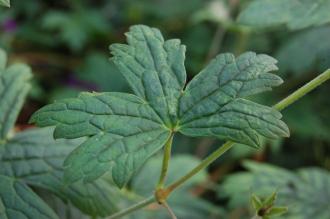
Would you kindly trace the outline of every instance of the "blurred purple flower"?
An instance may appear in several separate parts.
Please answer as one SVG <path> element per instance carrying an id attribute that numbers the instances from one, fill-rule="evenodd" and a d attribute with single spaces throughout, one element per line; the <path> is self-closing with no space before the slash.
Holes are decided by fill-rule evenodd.
<path id="1" fill-rule="evenodd" d="M 5 32 L 14 32 L 17 28 L 17 22 L 13 19 L 10 18 L 6 20 L 2 23 L 2 27 L 4 31 Z"/>
<path id="2" fill-rule="evenodd" d="M 70 87 L 76 87 L 86 89 L 89 91 L 97 91 L 99 90 L 97 86 L 95 84 L 85 81 L 78 79 L 75 75 L 71 74 L 66 78 L 65 83 L 65 84 L 69 86 Z"/>

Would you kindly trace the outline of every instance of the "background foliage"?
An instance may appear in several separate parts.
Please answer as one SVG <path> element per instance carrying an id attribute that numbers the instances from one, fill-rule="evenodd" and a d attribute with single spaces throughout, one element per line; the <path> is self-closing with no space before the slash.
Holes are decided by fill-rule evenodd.
<path id="1" fill-rule="evenodd" d="M 30 81 L 31 88 L 16 121 L 15 135 L 11 131 L 12 141 L 0 145 L 1 177 L 10 184 L 13 176 L 20 179 L 18 188 L 35 191 L 52 208 L 54 212 L 46 211 L 51 215 L 56 212 L 60 218 L 88 218 L 88 214 L 102 216 L 108 215 L 118 209 L 135 202 L 151 192 L 153 180 L 158 178 L 159 157 L 152 158 L 125 190 L 119 191 L 107 177 L 81 189 L 81 184 L 61 191 L 62 164 L 64 158 L 79 142 L 52 141 L 50 134 L 52 130 L 24 130 L 29 127 L 27 122 L 32 113 L 45 104 L 67 97 L 74 97 L 81 91 L 109 91 L 132 92 L 109 58 L 108 46 L 113 43 L 125 42 L 124 34 L 129 26 L 140 23 L 159 28 L 166 38 L 180 38 L 183 44 L 187 45 L 186 66 L 189 81 L 217 53 L 230 52 L 237 55 L 247 51 L 268 54 L 278 59 L 279 73 L 286 83 L 271 92 L 253 97 L 254 101 L 270 106 L 330 66 L 330 19 L 329 15 L 330 1 L 262 0 L 215 0 L 211 1 L 199 0 L 140 0 L 116 0 L 112 1 L 100 0 L 49 1 L 33 0 L 18 1 L 12 0 L 10 8 L 0 7 L 0 47 L 8 51 L 10 63 L 23 62 L 32 67 L 33 77 Z M 248 200 L 252 192 L 264 197 L 277 190 L 279 203 L 289 207 L 289 211 L 283 218 L 328 218 L 329 214 L 326 206 L 329 201 L 330 137 L 330 113 L 329 84 L 325 84 L 283 112 L 284 120 L 290 128 L 291 138 L 274 141 L 264 141 L 260 151 L 238 145 L 170 199 L 171 204 L 179 218 L 217 218 L 221 216 L 227 218 L 251 218 L 254 212 Z M 192 167 L 223 142 L 211 138 L 193 139 L 178 135 L 174 140 L 174 156 L 169 181 Z M 151 205 L 148 210 L 133 214 L 131 218 L 166 218 L 168 214 Z M 35 153 L 41 150 L 49 152 L 46 157 Z M 0 129 L 3 137 L 10 130 Z M 22 163 L 32 168 L 21 170 Z M 81 197 L 92 197 L 90 202 Z M 17 85 L 16 90 L 26 89 Z M 26 150 L 21 156 L 17 151 Z M 255 162 L 270 163 L 260 165 Z M 25 101 L 23 96 L 18 103 Z M 10 118 L 12 124 L 16 118 Z M 52 158 L 56 154 L 56 163 Z M 33 156 L 33 161 L 27 156 Z"/>

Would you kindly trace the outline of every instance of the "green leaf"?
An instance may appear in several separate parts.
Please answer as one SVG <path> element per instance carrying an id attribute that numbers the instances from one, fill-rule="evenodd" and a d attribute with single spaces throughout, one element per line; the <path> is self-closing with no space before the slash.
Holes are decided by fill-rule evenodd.
<path id="1" fill-rule="evenodd" d="M 262 202 L 259 198 L 259 197 L 254 194 L 252 194 L 251 199 L 252 204 L 255 210 L 258 211 L 262 206 Z"/>
<path id="2" fill-rule="evenodd" d="M 186 76 L 184 65 L 185 48 L 179 41 L 174 39 L 165 42 L 159 30 L 142 25 L 137 25 L 130 28 L 127 37 L 128 45 L 120 44 L 115 44 L 110 47 L 113 57 L 113 61 L 130 85 L 137 96 L 121 93 L 83 93 L 77 98 L 61 100 L 38 110 L 30 120 L 40 126 L 55 126 L 54 138 L 75 138 L 85 136 L 89 137 L 83 144 L 71 153 L 65 163 L 66 169 L 65 177 L 68 183 L 75 182 L 81 180 L 88 182 L 95 180 L 111 169 L 113 178 L 118 187 L 123 187 L 146 160 L 163 146 L 172 132 L 178 131 L 191 136 L 214 136 L 258 147 L 259 143 L 257 133 L 269 138 L 290 135 L 287 126 L 280 120 L 281 114 L 272 108 L 260 105 L 240 98 L 265 91 L 282 83 L 280 78 L 267 72 L 277 70 L 276 60 L 268 56 L 251 53 L 245 53 L 236 59 L 230 54 L 219 55 L 210 65 L 188 84 L 187 89 L 183 92 Z"/>
<path id="3" fill-rule="evenodd" d="M 278 193 L 274 192 L 263 201 L 263 205 L 267 207 L 272 206 L 273 206 L 276 199 L 277 194 Z"/>
<path id="4" fill-rule="evenodd" d="M 268 138 L 274 138 L 282 136 L 289 136 L 289 131 L 286 125 L 281 120 L 281 114 L 273 109 L 241 98 L 272 89 L 271 87 L 280 85 L 283 81 L 278 77 L 268 72 L 277 70 L 276 64 L 276 60 L 266 55 L 257 55 L 251 52 L 247 52 L 236 58 L 231 54 L 220 54 L 188 84 L 184 92 L 180 102 L 180 121 L 179 125 L 181 133 L 191 136 L 214 136 L 226 139 L 256 147 L 260 146 L 258 134 L 262 135 Z"/>
<path id="5" fill-rule="evenodd" d="M 329 68 L 330 64 L 330 57 L 329 53 L 330 49 L 330 43 L 329 39 L 330 31 L 330 26 L 325 26 L 323 27 L 315 28 L 308 30 L 303 31 L 296 34 L 289 38 L 279 49 L 276 54 L 276 56 L 279 62 L 279 67 L 280 71 L 287 74 L 291 74 L 295 77 L 300 78 L 304 74 L 309 73 L 314 71 L 318 71 L 322 72 Z"/>
<path id="6" fill-rule="evenodd" d="M 107 171 L 112 169 L 113 178 L 117 185 L 121 187 L 124 186 L 133 174 L 147 159 L 163 146 L 169 136 L 169 131 L 164 128 L 159 117 L 154 112 L 151 107 L 138 97 L 129 94 L 119 93 L 82 93 L 78 98 L 62 100 L 41 109 L 31 118 L 31 122 L 35 122 L 40 126 L 45 126 L 56 125 L 54 133 L 54 138 L 75 138 L 85 136 L 93 136 L 88 139 L 68 157 L 65 163 L 66 169 L 65 179 L 71 183 L 82 179 L 86 182 L 94 180 L 102 175 Z"/>
<path id="7" fill-rule="evenodd" d="M 54 195 L 50 194 L 48 191 L 42 190 L 38 189 L 40 190 L 37 190 L 37 194 L 50 206 L 61 219 L 91 219 L 91 217 L 87 215 L 82 213 L 79 209 L 75 208 L 71 203 L 65 203 L 60 199 Z"/>
<path id="8" fill-rule="evenodd" d="M 226 178 L 226 179 L 219 189 L 219 194 L 225 195 L 225 197 L 230 197 L 233 208 L 245 206 L 249 206 L 249 200 L 242 198 L 248 195 L 252 191 L 260 196 L 265 196 L 277 189 L 277 198 L 276 202 L 280 205 L 284 206 L 288 206 L 290 210 L 285 215 L 285 219 L 296 219 L 294 218 L 305 219 L 311 218 L 320 219 L 326 219 L 330 214 L 330 210 L 328 206 L 330 199 L 329 193 L 324 191 L 330 191 L 330 175 L 329 171 L 324 170 L 317 168 L 307 168 L 301 169 L 295 172 L 292 172 L 282 168 L 270 165 L 252 162 L 245 162 L 244 165 L 250 172 L 246 172 L 233 174 Z M 232 199 L 239 200 L 239 202 L 232 202 Z M 249 180 L 243 181 L 244 178 Z"/>
<path id="9" fill-rule="evenodd" d="M 186 74 L 184 65 L 185 53 L 185 46 L 181 45 L 179 40 L 175 39 L 164 41 L 162 35 L 158 29 L 152 28 L 142 25 L 137 25 L 130 28 L 130 32 L 126 33 L 128 45 L 120 44 L 114 44 L 110 46 L 111 52 L 113 55 L 113 61 L 126 79 L 136 94 L 144 99 L 150 104 L 167 126 L 175 125 L 177 114 L 178 100 L 181 95 L 186 79 Z"/>
<path id="10" fill-rule="evenodd" d="M 238 18 L 238 22 L 244 24 L 253 26 L 257 28 L 264 28 L 277 26 L 284 25 L 288 27 L 289 29 L 294 30 L 306 28 L 312 26 L 319 26 L 330 22 L 330 16 L 329 12 L 330 8 L 330 1 L 326 0 L 289 0 L 255 0 L 249 4 L 247 8 L 241 12 Z"/>
<path id="11" fill-rule="evenodd" d="M 124 78 L 116 67 L 112 62 L 109 62 L 109 58 L 106 54 L 93 52 L 87 56 L 84 60 L 84 62 L 77 70 L 78 75 L 79 79 L 86 81 L 86 83 L 91 84 L 99 90 L 114 91 L 120 91 L 127 90 L 127 84 Z"/>
<path id="12" fill-rule="evenodd" d="M 10 178 L 6 176 L 0 175 L 0 218 L 4 219 L 58 219 L 56 215 L 36 194 L 28 187 L 24 184 L 14 179 Z"/>
<path id="13" fill-rule="evenodd" d="M 10 0 L 0 0 L 0 5 L 7 6 L 5 7 L 10 7 Z"/>
<path id="14" fill-rule="evenodd" d="M 279 216 L 287 212 L 288 212 L 288 208 L 286 207 L 272 207 L 267 214 L 267 216 Z"/>
<path id="15" fill-rule="evenodd" d="M 9 131 L 13 128 L 15 122 L 18 114 L 23 104 L 25 98 L 30 88 L 29 80 L 31 77 L 31 71 L 29 67 L 25 65 L 21 64 L 14 64 L 6 68 L 6 54 L 0 48 L 0 112 L 0 140 L 6 139 Z"/>
<path id="16" fill-rule="evenodd" d="M 30 185 L 46 189 L 51 191 L 65 201 L 70 201 L 82 211 L 91 215 L 106 216 L 118 210 L 118 205 L 119 201 L 122 196 L 119 191 L 110 180 L 108 176 L 103 177 L 91 183 L 85 183 L 79 182 L 66 186 L 63 182 L 63 169 L 62 165 L 65 158 L 82 140 L 58 140 L 54 141 L 51 136 L 53 128 L 45 128 L 43 129 L 31 129 L 17 134 L 4 145 L 0 147 L 0 174 L 14 177 L 22 180 Z"/>
<path id="17" fill-rule="evenodd" d="M 43 16 L 42 25 L 44 29 L 57 32 L 53 34 L 53 38 L 57 39 L 62 42 L 67 44 L 71 50 L 75 52 L 80 51 L 84 48 L 88 42 L 93 40 L 93 37 L 105 34 L 109 31 L 109 25 L 106 20 L 103 14 L 98 11 L 94 9 L 90 9 L 86 10 L 85 8 L 82 10 L 77 10 L 70 13 L 64 11 L 48 10 L 44 17 Z M 88 16 L 85 15 L 88 14 Z"/>

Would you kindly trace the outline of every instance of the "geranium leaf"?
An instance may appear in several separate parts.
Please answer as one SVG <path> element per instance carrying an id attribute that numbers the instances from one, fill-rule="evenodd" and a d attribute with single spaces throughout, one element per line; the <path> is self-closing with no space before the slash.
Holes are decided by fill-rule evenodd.
<path id="1" fill-rule="evenodd" d="M 48 207 L 46 203 L 37 196 L 29 187 L 15 179 L 6 176 L 0 175 L 0 218 L 3 219 L 55 219 L 59 219 L 58 218 L 51 208 Z"/>
<path id="2" fill-rule="evenodd" d="M 64 170 L 62 165 L 65 159 L 74 148 L 80 143 L 82 139 L 76 140 L 64 140 L 62 139 L 54 141 L 51 135 L 53 128 L 44 128 L 42 129 L 32 129 L 18 133 L 4 145 L 0 147 L 0 174 L 17 178 L 25 182 L 30 185 L 43 188 L 51 191 L 65 201 L 70 201 L 82 211 L 90 215 L 105 216 L 109 215 L 117 210 L 117 205 L 121 196 L 118 190 L 111 181 L 108 180 L 109 177 L 102 177 L 91 183 L 85 183 L 79 182 L 65 186 L 63 182 L 63 176 Z"/>
<path id="3" fill-rule="evenodd" d="M 29 80 L 31 77 L 31 72 L 29 67 L 25 65 L 21 64 L 14 64 L 6 68 L 6 63 L 7 59 L 6 55 L 4 51 L 0 49 L 0 101 L 0 141 L 6 138 L 9 132 L 13 127 L 16 120 L 18 114 L 22 106 L 27 93 L 30 88 Z"/>
<path id="4" fill-rule="evenodd" d="M 281 136 L 288 136 L 289 132 L 288 128 L 281 120 L 281 114 L 274 109 L 240 98 L 247 96 L 269 90 L 274 86 L 277 86 L 283 82 L 279 77 L 268 72 L 277 70 L 276 64 L 276 60 L 266 55 L 257 55 L 251 52 L 247 52 L 236 58 L 231 54 L 222 54 L 218 56 L 187 85 L 180 102 L 180 122 L 179 124 L 180 130 L 183 134 L 193 136 L 214 136 L 249 145 L 255 147 L 259 147 L 259 134 L 269 138 L 275 138 Z"/>
<path id="5" fill-rule="evenodd" d="M 158 29 L 152 28 L 142 25 L 137 25 L 130 28 L 130 31 L 126 34 L 128 45 L 122 44 L 114 44 L 110 46 L 111 51 L 114 56 L 112 59 L 132 88 L 135 93 L 149 102 L 162 119 L 167 126 L 175 125 L 177 113 L 178 100 L 182 92 L 186 79 L 186 74 L 184 65 L 185 53 L 185 46 L 181 45 L 179 40 L 175 39 L 164 41 L 162 35 Z"/>
<path id="6" fill-rule="evenodd" d="M 184 65 L 185 48 L 179 41 L 174 39 L 165 42 L 159 30 L 142 25 L 132 26 L 127 34 L 128 45 L 122 44 L 115 44 L 110 47 L 113 61 L 131 86 L 137 96 L 123 93 L 83 93 L 77 98 L 62 100 L 46 106 L 38 111 L 32 116 L 31 121 L 40 126 L 55 126 L 54 138 L 75 138 L 85 136 L 89 137 L 83 144 L 71 153 L 65 163 L 66 169 L 65 179 L 70 183 L 81 180 L 88 182 L 96 179 L 111 169 L 114 181 L 120 187 L 124 186 L 145 161 L 165 144 L 172 132 L 179 131 L 184 134 L 192 136 L 214 136 L 254 146 L 259 146 L 257 133 L 270 138 L 289 135 L 288 127 L 281 121 L 281 114 L 273 109 L 241 98 L 267 90 L 282 83 L 280 78 L 268 72 L 277 69 L 275 60 L 269 56 L 252 53 L 245 53 L 236 59 L 230 54 L 220 55 L 195 78 L 188 84 L 187 89 L 183 92 L 186 76 Z"/>
<path id="7" fill-rule="evenodd" d="M 75 138 L 85 136 L 92 136 L 71 154 L 65 163 L 66 169 L 66 180 L 71 183 L 82 179 L 85 181 L 91 181 L 99 177 L 112 168 L 113 178 L 117 185 L 121 187 L 126 183 L 132 175 L 143 163 L 148 158 L 163 146 L 169 135 L 169 131 L 165 128 L 160 119 L 150 106 L 140 98 L 133 95 L 121 93 L 83 93 L 77 98 L 62 100 L 41 109 L 31 118 L 31 122 L 35 122 L 40 126 L 56 125 L 54 134 L 55 138 Z"/>
<path id="8" fill-rule="evenodd" d="M 326 0 L 312 0 L 314 1 L 306 0 L 293 0 L 289 1 L 285 0 L 255 0 L 244 10 L 241 13 L 238 18 L 238 22 L 260 28 L 270 27 L 282 25 L 286 25 L 288 28 L 293 30 L 300 29 L 312 26 L 319 26 L 324 24 L 330 22 L 330 1 Z"/>

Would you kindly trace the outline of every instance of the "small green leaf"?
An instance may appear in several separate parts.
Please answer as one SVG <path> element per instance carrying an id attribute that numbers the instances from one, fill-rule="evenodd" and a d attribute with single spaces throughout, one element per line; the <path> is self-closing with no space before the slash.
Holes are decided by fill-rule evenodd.
<path id="1" fill-rule="evenodd" d="M 5 7 L 10 7 L 10 0 L 0 0 L 0 5 L 7 6 Z"/>
<path id="2" fill-rule="evenodd" d="M 288 212 L 288 207 L 272 207 L 267 214 L 267 216 L 278 216 L 282 215 L 287 212 Z"/>
<path id="3" fill-rule="evenodd" d="M 102 177 L 91 183 L 86 183 L 78 182 L 65 187 L 63 180 L 64 170 L 62 166 L 65 159 L 68 155 L 82 140 L 54 140 L 51 136 L 53 128 L 44 128 L 42 129 L 30 129 L 17 134 L 4 145 L 0 146 L 0 174 L 10 176 L 21 179 L 28 184 L 48 190 L 59 196 L 62 200 L 71 202 L 82 211 L 90 215 L 101 216 L 107 216 L 118 210 L 118 202 L 122 196 L 119 191 L 110 180 L 108 176 Z"/>
<path id="4" fill-rule="evenodd" d="M 5 53 L 0 48 L 0 112 L 0 140 L 7 138 L 8 133 L 13 127 L 16 120 L 18 114 L 23 104 L 25 98 L 30 88 L 29 80 L 31 77 L 31 71 L 29 67 L 25 65 L 21 64 L 14 64 L 6 68 L 6 62 L 7 58 Z"/>
<path id="5" fill-rule="evenodd" d="M 114 55 L 112 59 L 137 95 L 145 99 L 155 110 L 167 126 L 175 125 L 177 114 L 178 101 L 186 81 L 186 73 L 184 65 L 185 53 L 185 46 L 181 45 L 179 40 L 175 39 L 164 41 L 162 35 L 158 29 L 149 27 L 142 25 L 137 25 L 130 28 L 130 32 L 126 33 L 128 45 L 120 44 L 114 44 L 110 46 L 111 52 Z"/>
<path id="6" fill-rule="evenodd" d="M 286 0 L 254 0 L 246 9 L 242 11 L 238 18 L 238 22 L 248 25 L 254 26 L 258 28 L 273 27 L 273 26 L 286 25 L 290 29 L 295 30 L 304 28 L 312 26 L 319 26 L 330 22 L 330 1 L 326 0 L 299 0 L 301 1 L 293 0 L 290 1 Z"/>
<path id="7" fill-rule="evenodd" d="M 268 72 L 277 70 L 276 64 L 276 60 L 266 55 L 257 55 L 251 52 L 247 52 L 236 58 L 231 54 L 222 54 L 218 56 L 187 85 L 180 102 L 180 132 L 186 135 L 193 136 L 215 136 L 221 138 L 226 139 L 256 147 L 260 146 L 258 133 L 268 138 L 285 137 L 289 136 L 289 131 L 286 125 L 281 120 L 281 114 L 273 109 L 241 98 L 265 91 L 270 90 L 274 86 L 279 86 L 282 82 L 281 78 Z"/>
<path id="8" fill-rule="evenodd" d="M 274 192 L 263 201 L 263 205 L 267 207 L 273 206 L 276 199 L 277 194 L 278 193 Z"/>
<path id="9" fill-rule="evenodd" d="M 255 210 L 258 211 L 262 206 L 262 202 L 259 198 L 259 197 L 254 194 L 252 194 L 251 199 L 252 204 Z"/>
<path id="10" fill-rule="evenodd" d="M 72 183 L 82 179 L 86 182 L 94 180 L 102 175 L 107 171 L 112 170 L 113 178 L 118 186 L 123 187 L 138 168 L 152 155 L 163 146 L 169 136 L 169 131 L 163 127 L 160 119 L 150 106 L 141 99 L 133 95 L 121 93 L 83 93 L 77 98 L 67 99 L 56 102 L 41 109 L 32 116 L 31 121 L 36 123 L 40 126 L 45 126 L 56 125 L 54 133 L 54 138 L 75 138 L 85 136 L 92 136 L 83 143 L 80 147 L 73 151 L 65 162 L 66 170 L 65 178 L 67 182 Z"/>
<path id="11" fill-rule="evenodd" d="M 24 184 L 14 179 L 1 175 L 0 176 L 0 218 L 3 219 L 55 219 L 59 219 L 53 211 L 48 207 L 44 201 L 39 198 L 31 189 Z"/>
<path id="12" fill-rule="evenodd" d="M 283 206 L 289 206 L 289 211 L 285 214 L 285 218 L 290 219 L 300 218 L 305 219 L 315 218 L 316 219 L 326 219 L 330 214 L 330 210 L 327 205 L 330 201 L 330 194 L 324 191 L 330 191 L 330 175 L 329 171 L 316 168 L 305 168 L 295 172 L 290 171 L 276 166 L 259 163 L 249 161 L 244 163 L 244 166 L 250 171 L 229 175 L 222 184 L 218 193 L 230 198 L 231 208 L 249 206 L 249 200 L 245 199 L 249 194 L 252 191 L 260 197 L 265 197 L 276 189 L 278 194 L 276 201 L 280 207 Z M 271 212 L 271 209 L 279 206 L 273 206 L 269 208 L 267 213 Z"/>

